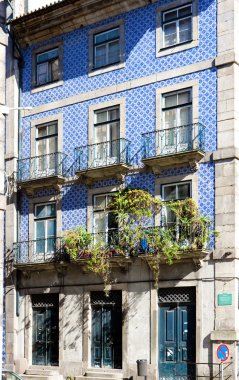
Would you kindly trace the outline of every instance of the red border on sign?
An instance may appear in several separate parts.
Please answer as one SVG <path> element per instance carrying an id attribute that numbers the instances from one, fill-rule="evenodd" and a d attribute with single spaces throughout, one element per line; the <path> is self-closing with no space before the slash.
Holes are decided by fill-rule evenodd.
<path id="1" fill-rule="evenodd" d="M 229 351 L 230 353 L 229 348 L 226 344 L 220 344 L 217 348 L 217 356 L 218 360 L 221 360 L 219 361 L 224 362 L 228 360 L 229 358 Z M 225 347 L 226 347 L 227 351 L 227 355 L 225 359 L 223 359 L 219 358 L 218 353 L 218 352 L 222 346 Z"/>

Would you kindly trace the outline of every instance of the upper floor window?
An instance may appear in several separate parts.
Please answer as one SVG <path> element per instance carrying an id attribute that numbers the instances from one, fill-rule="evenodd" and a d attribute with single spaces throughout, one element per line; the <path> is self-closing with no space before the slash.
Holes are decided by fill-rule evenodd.
<path id="1" fill-rule="evenodd" d="M 112 199 L 113 195 L 111 194 L 103 194 L 94 196 L 93 215 L 93 223 L 94 241 L 95 243 L 102 242 L 109 243 L 115 241 L 118 228 L 118 224 L 115 216 L 113 212 L 107 210 L 108 205 Z"/>
<path id="2" fill-rule="evenodd" d="M 166 129 L 182 126 L 186 126 L 192 123 L 192 89 L 185 89 L 181 90 L 175 92 L 163 94 L 162 116 L 163 118 L 163 128 Z"/>
<path id="3" fill-rule="evenodd" d="M 163 47 L 166 48 L 175 45 L 187 42 L 192 40 L 192 5 L 191 4 L 184 6 L 167 11 L 163 12 L 162 16 L 163 18 L 162 22 L 163 32 Z"/>
<path id="4" fill-rule="evenodd" d="M 42 254 L 47 253 L 54 252 L 55 248 L 56 232 L 56 203 L 49 203 L 47 204 L 39 204 L 35 206 L 35 213 L 34 217 L 35 229 L 35 254 Z"/>
<path id="5" fill-rule="evenodd" d="M 90 75 L 94 75 L 112 70 L 123 67 L 124 63 L 124 25 L 122 20 L 106 25 L 94 29 L 90 31 L 89 38 L 89 71 Z"/>
<path id="6" fill-rule="evenodd" d="M 109 65 L 117 63 L 120 61 L 120 31 L 119 27 L 113 29 L 94 35 L 94 67 L 95 69 Z"/>
<path id="7" fill-rule="evenodd" d="M 32 87 L 36 88 L 36 90 L 42 86 L 50 85 L 51 87 L 54 85 L 59 85 L 59 81 L 62 80 L 62 62 L 63 56 L 62 52 L 63 52 L 61 43 L 57 43 L 49 46 L 49 48 L 45 47 L 40 48 L 33 51 L 32 77 Z"/>
<path id="8" fill-rule="evenodd" d="M 38 175 L 47 174 L 47 175 L 54 174 L 56 169 L 57 161 L 58 130 L 57 121 L 53 121 L 42 125 L 37 126 L 36 131 L 36 166 L 38 173 Z"/>
<path id="9" fill-rule="evenodd" d="M 166 202 L 177 200 L 183 200 L 191 197 L 191 182 L 182 182 L 178 183 L 163 185 L 162 188 L 162 200 Z M 169 228 L 174 227 L 177 222 L 177 220 L 176 216 L 172 210 L 166 205 L 163 207 L 162 214 L 162 222 L 163 226 L 165 226 Z"/>
<path id="10" fill-rule="evenodd" d="M 58 48 L 51 50 L 41 53 L 37 54 L 36 59 L 36 83 L 37 85 L 41 85 L 53 82 L 58 80 L 59 78 L 59 55 Z"/>

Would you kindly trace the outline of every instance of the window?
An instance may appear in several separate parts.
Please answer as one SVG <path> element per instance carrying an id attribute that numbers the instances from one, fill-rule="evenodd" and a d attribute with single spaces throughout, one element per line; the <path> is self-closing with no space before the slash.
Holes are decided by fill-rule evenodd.
<path id="1" fill-rule="evenodd" d="M 120 68 L 124 66 L 124 25 L 122 20 L 111 23 L 107 25 L 96 28 L 90 31 L 89 36 L 89 71 L 90 75 L 94 75 L 116 69 Z"/>
<path id="2" fill-rule="evenodd" d="M 162 18 L 163 18 L 162 22 L 163 38 L 163 47 L 165 48 L 179 44 L 187 42 L 192 40 L 192 5 L 191 4 L 166 11 L 162 13 Z"/>
<path id="3" fill-rule="evenodd" d="M 118 26 L 117 28 L 110 30 L 94 35 L 94 68 L 97 69 L 97 68 L 117 63 L 120 61 L 120 30 Z"/>
<path id="4" fill-rule="evenodd" d="M 55 48 L 55 49 L 40 53 L 36 55 L 36 84 L 37 86 L 57 81 L 59 78 L 59 53 L 58 48 Z"/>
<path id="5" fill-rule="evenodd" d="M 162 200 L 166 202 L 174 200 L 181 200 L 192 197 L 191 196 L 191 182 L 182 182 L 180 183 L 163 185 L 162 188 Z M 166 227 L 172 227 L 176 225 L 176 218 L 175 214 L 171 211 L 169 207 L 165 206 L 164 207 L 162 213 L 162 225 Z"/>
<path id="6" fill-rule="evenodd" d="M 107 211 L 106 209 L 113 196 L 112 194 L 103 194 L 101 195 L 95 195 L 93 201 L 93 223 L 94 241 L 95 243 L 103 241 L 103 242 L 108 243 L 114 242 L 117 236 L 118 225 L 113 212 Z"/>
<path id="7" fill-rule="evenodd" d="M 105 109 L 94 111 L 93 142 L 94 142 L 91 153 L 90 158 L 93 167 L 110 165 L 119 162 L 120 150 L 120 106 L 116 106 Z"/>
<path id="8" fill-rule="evenodd" d="M 56 121 L 52 121 L 43 125 L 38 125 L 36 128 L 36 163 L 37 171 L 38 175 L 42 175 L 44 173 L 45 175 L 56 174 L 57 164 L 58 160 L 57 156 L 58 136 L 58 126 Z"/>
<path id="9" fill-rule="evenodd" d="M 156 56 L 159 57 L 165 56 L 170 54 L 174 54 L 178 52 L 193 48 L 199 45 L 199 40 L 198 23 L 199 15 L 198 6 L 199 0 L 175 0 L 162 5 L 157 8 L 157 17 L 156 40 Z"/>
<path id="10" fill-rule="evenodd" d="M 42 47 L 33 51 L 32 64 L 32 82 L 33 92 L 37 92 L 40 91 L 43 85 L 43 89 L 51 88 L 62 84 L 62 73 L 63 51 L 63 43 L 56 43 L 46 46 L 48 47 Z"/>
<path id="11" fill-rule="evenodd" d="M 35 206 L 34 220 L 35 228 L 35 254 L 39 255 L 41 254 L 52 253 L 55 251 L 56 233 L 56 207 L 55 203 L 49 203 L 47 204 L 39 204 Z"/>
<path id="12" fill-rule="evenodd" d="M 159 135 L 160 139 L 159 143 L 161 151 L 166 154 L 183 151 L 189 149 L 192 143 L 192 89 L 185 89 L 178 91 L 174 92 L 165 94 L 162 95 L 162 126 L 163 132 Z"/>

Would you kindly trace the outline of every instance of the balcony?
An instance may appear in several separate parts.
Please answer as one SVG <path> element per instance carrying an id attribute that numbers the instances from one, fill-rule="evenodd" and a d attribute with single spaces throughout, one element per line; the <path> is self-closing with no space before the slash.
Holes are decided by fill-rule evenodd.
<path id="1" fill-rule="evenodd" d="M 199 123 L 187 125 L 172 128 L 159 130 L 143 134 L 143 163 L 148 167 L 150 167 L 155 174 L 159 174 L 164 169 L 171 167 L 186 165 L 190 165 L 192 169 L 197 170 L 199 161 L 204 157 L 204 146 L 205 138 L 204 136 L 205 126 Z"/>
<path id="2" fill-rule="evenodd" d="M 18 166 L 17 179 L 18 185 L 30 195 L 32 195 L 35 190 L 46 187 L 53 187 L 57 189 L 64 183 L 64 179 L 66 160 L 67 156 L 62 153 L 57 152 L 54 153 L 23 159 L 18 160 Z"/>
<path id="3" fill-rule="evenodd" d="M 130 159 L 129 157 L 130 143 L 127 139 L 121 138 L 120 139 L 89 145 L 83 146 L 75 149 L 76 175 L 85 183 L 91 183 L 95 181 L 107 178 L 116 178 L 122 181 L 122 177 L 130 170 Z"/>

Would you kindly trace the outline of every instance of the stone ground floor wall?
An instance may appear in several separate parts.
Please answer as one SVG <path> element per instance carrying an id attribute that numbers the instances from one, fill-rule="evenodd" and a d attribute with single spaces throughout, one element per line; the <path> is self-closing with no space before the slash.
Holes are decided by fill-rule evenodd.
<path id="1" fill-rule="evenodd" d="M 47 294 L 55 293 L 59 294 L 59 370 L 64 377 L 84 374 L 91 366 L 91 307 L 90 296 L 92 291 L 103 291 L 103 285 L 99 277 L 84 270 L 78 265 L 57 266 L 43 270 L 39 267 L 38 269 L 20 272 L 18 278 L 19 300 L 16 300 L 16 292 L 12 285 L 7 288 L 7 310 L 9 317 L 7 325 L 7 341 L 14 341 L 13 345 L 7 346 L 7 364 L 18 367 L 29 367 L 32 363 L 32 342 L 33 316 L 31 300 L 34 294 Z M 159 354 L 158 333 L 159 314 L 158 303 L 158 291 L 154 286 L 154 282 L 152 274 L 143 260 L 139 258 L 130 259 L 125 267 L 113 268 L 112 274 L 112 290 L 122 290 L 122 375 L 127 378 L 131 377 L 136 378 L 137 373 L 136 360 L 141 359 L 148 359 L 148 379 L 157 379 Z M 196 292 L 196 360 L 198 373 L 207 377 L 212 365 L 207 363 L 216 362 L 211 339 L 211 334 L 215 326 L 214 262 L 206 259 L 202 263 L 201 269 L 191 261 L 185 263 L 181 261 L 170 266 L 162 264 L 160 276 L 159 288 L 194 287 Z"/>

